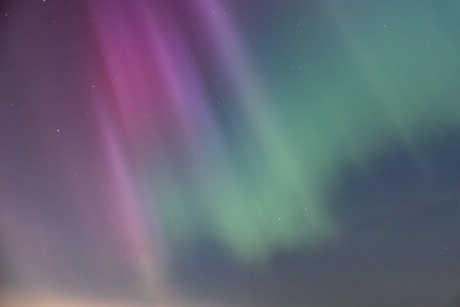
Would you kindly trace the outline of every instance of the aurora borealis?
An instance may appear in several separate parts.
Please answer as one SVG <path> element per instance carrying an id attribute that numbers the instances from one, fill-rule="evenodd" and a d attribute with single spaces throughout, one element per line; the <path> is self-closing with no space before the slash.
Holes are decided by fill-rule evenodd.
<path id="1" fill-rule="evenodd" d="M 458 274 L 460 229 L 455 226 L 459 216 L 460 120 L 460 6 L 453 1 L 362 1 L 356 0 L 296 1 L 152 0 L 115 1 L 22 0 L 1 2 L 0 14 L 0 262 L 6 285 L 23 292 L 32 289 L 93 297 L 131 299 L 148 296 L 156 303 L 164 297 L 180 297 L 184 306 L 214 301 L 231 306 L 338 306 L 365 306 L 383 304 L 411 306 L 432 306 L 432 302 L 449 303 L 457 297 L 460 286 Z M 442 279 L 450 284 L 440 290 Z"/>

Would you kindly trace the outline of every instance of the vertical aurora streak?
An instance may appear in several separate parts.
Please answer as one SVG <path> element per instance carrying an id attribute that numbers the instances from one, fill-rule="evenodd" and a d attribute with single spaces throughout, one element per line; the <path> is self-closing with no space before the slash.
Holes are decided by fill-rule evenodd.
<path id="1" fill-rule="evenodd" d="M 297 259 L 298 271 L 287 265 L 296 283 L 309 285 L 308 293 L 320 296 L 324 282 L 331 293 L 343 291 L 323 281 L 314 286 L 319 270 L 300 276 L 310 260 L 323 253 L 335 254 L 344 268 L 329 273 L 331 280 L 347 271 L 359 257 L 342 251 L 341 242 L 363 233 L 348 234 L 344 216 L 360 216 L 360 212 L 348 212 L 342 199 L 331 201 L 337 188 L 359 181 L 343 174 L 369 174 L 380 169 L 374 160 L 392 149 L 406 152 L 425 176 L 436 174 L 435 164 L 426 152 L 426 144 L 458 130 L 460 123 L 460 72 L 458 24 L 459 6 L 445 0 L 436 4 L 429 1 L 306 1 L 278 2 L 206 0 L 159 0 L 43 1 L 21 0 L 19 4 L 8 0 L 0 9 L 0 228 L 0 262 L 3 244 L 10 273 L 18 290 L 59 293 L 129 299 L 148 296 L 154 302 L 183 301 L 183 306 L 191 306 L 194 299 L 174 294 L 188 280 L 180 275 L 200 276 L 200 265 L 223 273 L 222 280 L 241 288 L 255 280 L 270 283 L 268 276 L 277 276 L 282 258 Z M 204 288 L 214 286 L 203 272 Z M 358 188 L 356 200 L 366 194 Z"/>

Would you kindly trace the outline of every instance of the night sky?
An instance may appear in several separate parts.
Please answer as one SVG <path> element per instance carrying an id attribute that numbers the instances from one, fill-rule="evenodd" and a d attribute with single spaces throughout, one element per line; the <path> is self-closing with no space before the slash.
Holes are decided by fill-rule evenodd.
<path id="1" fill-rule="evenodd" d="M 0 299 L 8 307 L 19 306 L 18 300 L 30 297 L 27 306 L 115 306 L 114 302 L 152 306 L 312 306 L 460 306 L 460 4 L 451 0 L 325 0 L 321 1 L 227 0 L 11 0 L 0 2 L 0 290 Z"/>

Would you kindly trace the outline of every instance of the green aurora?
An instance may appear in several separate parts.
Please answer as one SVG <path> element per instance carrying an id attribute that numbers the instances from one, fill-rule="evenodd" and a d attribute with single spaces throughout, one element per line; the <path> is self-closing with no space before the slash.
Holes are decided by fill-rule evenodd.
<path id="1" fill-rule="evenodd" d="M 214 94 L 221 102 L 214 110 L 220 121 L 221 143 L 210 149 L 202 147 L 200 155 L 179 165 L 172 160 L 153 176 L 154 199 L 165 206 L 161 206 L 167 240 L 172 250 L 182 253 L 201 240 L 212 240 L 234 261 L 253 264 L 269 264 L 272 255 L 278 251 L 320 247 L 334 240 L 340 240 L 340 227 L 328 212 L 327 191 L 337 178 L 337 174 L 344 165 L 365 165 L 367 160 L 393 142 L 404 142 L 417 158 L 415 141 L 434 136 L 446 129 L 458 128 L 460 117 L 460 36 L 458 15 L 460 8 L 454 1 L 389 1 L 382 3 L 363 1 L 334 1 L 316 5 L 303 1 L 295 1 L 287 9 L 282 3 L 234 5 L 233 23 L 241 26 L 230 30 L 245 41 L 236 48 L 243 56 L 234 55 L 242 62 L 224 78 L 214 74 L 212 78 L 228 80 L 230 89 Z"/>

